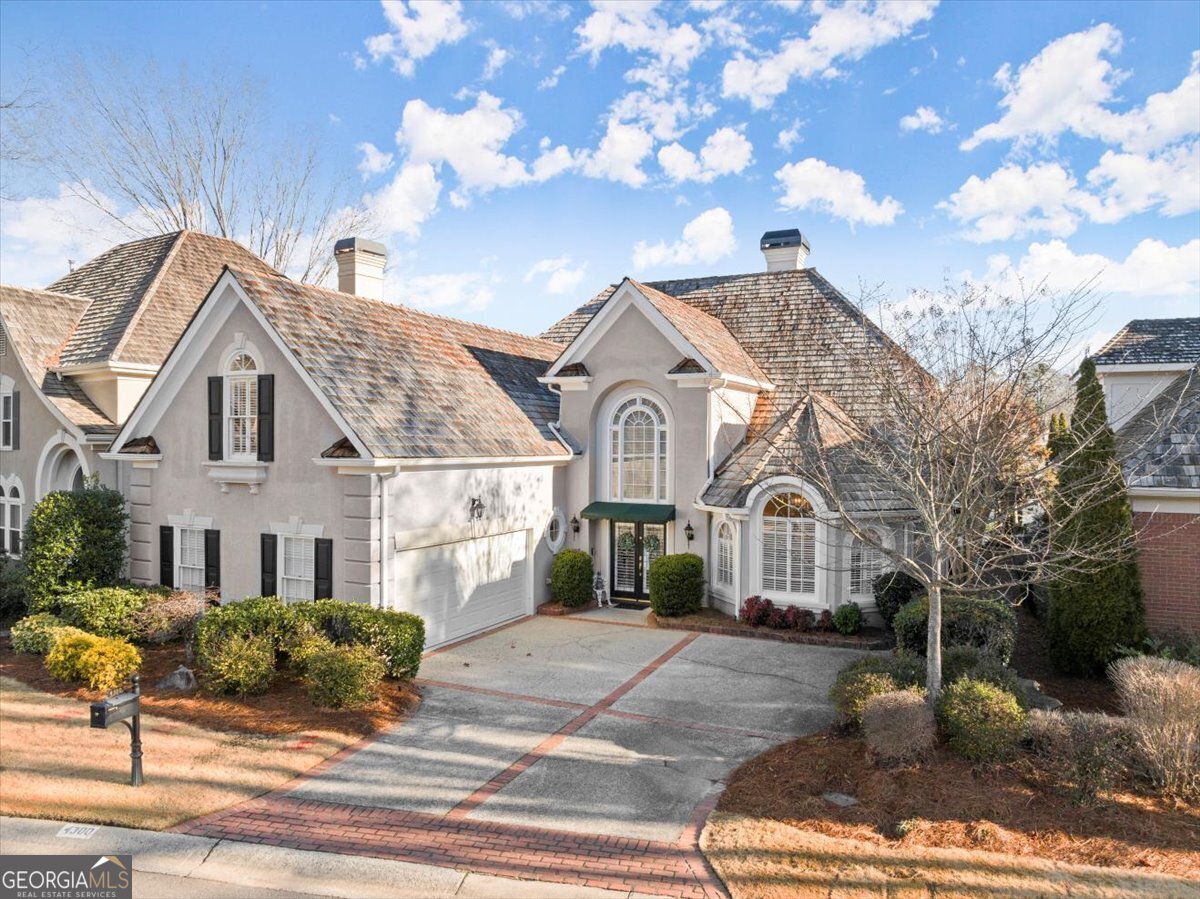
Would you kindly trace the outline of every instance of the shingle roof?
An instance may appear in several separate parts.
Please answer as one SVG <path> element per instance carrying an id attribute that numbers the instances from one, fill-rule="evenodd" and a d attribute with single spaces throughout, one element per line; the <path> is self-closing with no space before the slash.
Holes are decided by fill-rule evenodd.
<path id="1" fill-rule="evenodd" d="M 115 433 L 115 424 L 96 407 L 73 378 L 57 376 L 50 371 L 57 363 L 60 352 L 78 322 L 89 307 L 89 300 L 80 297 L 10 286 L 0 286 L 0 318 L 9 337 L 8 344 L 11 352 L 18 354 L 31 379 L 68 420 L 89 434 Z"/>
<path id="2" fill-rule="evenodd" d="M 759 432 L 811 392 L 820 393 L 856 416 L 870 414 L 878 400 L 846 359 L 846 347 L 901 353 L 892 341 L 814 269 L 808 269 L 650 282 L 646 286 L 676 299 L 720 321 L 739 346 L 778 389 L 763 396 L 754 417 Z M 617 288 L 611 285 L 542 334 L 542 338 L 566 345 L 576 337 Z"/>
<path id="3" fill-rule="evenodd" d="M 1200 489 L 1200 365 L 1196 365 L 1173 381 L 1119 430 L 1118 439 L 1125 459 L 1124 468 L 1129 487 Z"/>
<path id="4" fill-rule="evenodd" d="M 566 456 L 567 452 L 548 426 L 558 418 L 558 397 L 537 381 L 562 348 L 544 341 L 386 303 L 292 282 L 286 278 L 230 269 L 240 284 L 373 456 L 381 458 L 431 458 L 497 456 Z"/>
<path id="5" fill-rule="evenodd" d="M 1200 318 L 1143 319 L 1129 321 L 1093 358 L 1097 365 L 1170 363 L 1191 363 L 1200 362 Z"/>
<path id="6" fill-rule="evenodd" d="M 718 468 L 701 501 L 708 505 L 731 508 L 743 508 L 754 485 L 767 478 L 784 475 L 804 477 L 806 471 L 817 471 L 823 460 L 829 475 L 847 511 L 900 511 L 912 508 L 877 471 L 863 461 L 852 449 L 856 426 L 839 406 L 828 398 L 814 393 L 796 403 L 761 433 L 733 452 Z"/>
<path id="7" fill-rule="evenodd" d="M 266 263 L 235 242 L 193 231 L 182 231 L 124 243 L 109 250 L 50 285 L 49 290 L 81 296 L 92 301 L 62 351 L 59 363 L 65 366 L 111 361 L 157 365 L 163 362 L 226 264 L 265 274 L 277 274 Z"/>

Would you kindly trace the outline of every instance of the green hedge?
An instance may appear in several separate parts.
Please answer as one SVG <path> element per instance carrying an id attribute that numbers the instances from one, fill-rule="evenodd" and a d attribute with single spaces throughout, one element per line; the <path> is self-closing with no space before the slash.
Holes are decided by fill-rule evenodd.
<path id="1" fill-rule="evenodd" d="M 28 611 L 28 598 L 26 590 L 25 570 L 22 563 L 0 552 L 0 622 L 20 617 Z"/>
<path id="2" fill-rule="evenodd" d="M 306 680 L 311 700 L 317 707 L 342 708 L 358 706 L 371 702 L 377 697 L 379 685 L 385 673 L 385 665 L 378 655 L 366 645 L 333 646 L 308 658 L 306 665 Z"/>
<path id="3" fill-rule="evenodd" d="M 858 633 L 863 625 L 863 615 L 859 606 L 852 602 L 841 605 L 832 615 L 832 623 L 835 630 L 844 635 L 852 635 Z"/>
<path id="4" fill-rule="evenodd" d="M 575 549 L 564 549 L 555 555 L 551 568 L 551 598 L 566 607 L 576 608 L 587 605 L 593 597 L 592 588 L 593 573 L 591 556 L 586 552 Z"/>
<path id="5" fill-rule="evenodd" d="M 1025 734 L 1027 716 L 1014 695 L 990 683 L 963 678 L 947 686 L 939 697 L 937 713 L 938 721 L 949 746 L 968 760 L 982 762 L 1002 761 L 1014 755 Z"/>
<path id="6" fill-rule="evenodd" d="M 59 593 L 72 584 L 91 586 L 112 586 L 118 582 L 125 561 L 128 520 L 123 494 L 102 486 L 91 482 L 81 490 L 52 492 L 34 505 L 24 532 L 23 559 L 31 611 L 48 611 Z"/>
<path id="7" fill-rule="evenodd" d="M 273 652 L 279 651 L 297 627 L 297 616 L 293 608 L 286 605 L 279 597 L 255 597 L 227 603 L 208 610 L 195 625 L 197 652 L 203 654 L 221 642 L 235 635 L 250 635 L 262 637 L 269 641 Z"/>
<path id="8" fill-rule="evenodd" d="M 1003 664 L 1007 664 L 1013 652 L 1016 636 L 1016 617 L 1011 607 L 1000 601 L 949 595 L 942 598 L 942 647 L 973 646 L 989 654 Z M 926 655 L 929 606 L 928 597 L 922 596 L 906 605 L 895 617 L 893 624 L 899 650 L 904 653 L 921 656 Z"/>
<path id="9" fill-rule="evenodd" d="M 58 615 L 65 623 L 102 636 L 117 637 L 132 639 L 139 637 L 139 614 L 157 594 L 143 589 L 122 587 L 104 587 L 63 593 L 57 598 L 56 605 Z"/>
<path id="10" fill-rule="evenodd" d="M 242 696 L 263 693 L 269 688 L 276 675 L 275 650 L 270 636 L 250 633 L 222 633 L 219 639 L 210 639 L 197 651 L 197 662 L 202 672 L 202 684 L 207 691 L 218 694 Z"/>
<path id="11" fill-rule="evenodd" d="M 411 613 L 373 608 L 365 604 L 331 599 L 321 599 L 287 607 L 303 620 L 308 622 L 337 645 L 357 644 L 368 647 L 383 659 L 388 675 L 399 678 L 414 678 L 418 672 L 425 641 L 425 627 L 423 619 Z"/>
<path id="12" fill-rule="evenodd" d="M 705 592 L 703 560 L 697 555 L 688 553 L 659 556 L 650 563 L 648 579 L 650 604 L 656 616 L 673 617 L 696 612 L 701 608 Z"/>
<path id="13" fill-rule="evenodd" d="M 912 690 L 923 691 L 924 681 L 924 666 L 910 657 L 898 656 L 867 656 L 853 661 L 841 670 L 829 692 L 829 697 L 844 724 L 860 725 L 866 702 L 874 696 L 899 690 Z"/>
<path id="14" fill-rule="evenodd" d="M 895 617 L 901 608 L 926 590 L 924 586 L 908 573 L 901 571 L 887 571 L 875 578 L 872 583 L 872 592 L 878 609 L 886 624 L 891 627 Z"/>

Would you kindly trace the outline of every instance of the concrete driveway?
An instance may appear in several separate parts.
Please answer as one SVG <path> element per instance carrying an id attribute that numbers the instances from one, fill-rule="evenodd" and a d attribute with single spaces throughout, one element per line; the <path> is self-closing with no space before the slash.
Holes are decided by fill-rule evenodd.
<path id="1" fill-rule="evenodd" d="M 668 843 L 678 841 L 702 802 L 715 793 L 735 766 L 776 743 L 820 729 L 834 719 L 825 695 L 837 671 L 859 652 L 541 616 L 428 656 L 421 668 L 424 702 L 412 719 L 290 791 L 292 798 L 422 813 L 457 821 L 476 821 Z"/>

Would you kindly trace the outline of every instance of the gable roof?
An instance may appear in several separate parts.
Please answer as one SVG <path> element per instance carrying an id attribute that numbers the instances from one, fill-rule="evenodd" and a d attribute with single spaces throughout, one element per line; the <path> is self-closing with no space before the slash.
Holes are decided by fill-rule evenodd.
<path id="1" fill-rule="evenodd" d="M 1175 379 L 1121 428 L 1117 436 L 1125 456 L 1124 469 L 1128 485 L 1132 488 L 1159 488 L 1200 489 L 1200 364 Z"/>
<path id="2" fill-rule="evenodd" d="M 235 241 L 187 230 L 125 243 L 114 247 L 55 282 L 47 289 L 54 292 L 72 294 L 92 300 L 61 351 L 58 364 L 65 366 L 84 365 L 108 361 L 160 366 L 226 264 L 265 274 L 279 274 Z"/>
<path id="3" fill-rule="evenodd" d="M 1200 361 L 1200 317 L 1191 318 L 1141 319 L 1130 321 L 1092 358 L 1097 365 L 1195 363 Z"/>
<path id="4" fill-rule="evenodd" d="M 60 352 L 79 321 L 89 307 L 89 300 L 80 297 L 5 285 L 0 287 L 0 320 L 8 335 L 8 349 L 17 355 L 29 378 L 66 419 L 86 434 L 115 433 L 115 424 L 94 405 L 77 382 L 69 376 L 58 377 L 50 370 L 57 364 Z"/>
<path id="5" fill-rule="evenodd" d="M 375 458 L 553 457 L 570 455 L 550 426 L 558 417 L 558 397 L 536 380 L 562 348 L 537 339 L 419 311 L 402 306 L 297 283 L 284 277 L 230 269 L 232 275 L 314 382 Z"/>
<path id="6" fill-rule="evenodd" d="M 734 341 L 776 388 L 771 394 L 761 394 L 754 418 L 752 433 L 759 433 L 811 393 L 821 394 L 855 416 L 870 416 L 879 399 L 837 352 L 838 346 L 901 353 L 900 348 L 814 269 L 805 269 L 650 282 L 643 286 L 719 321 Z M 569 345 L 600 310 L 618 286 L 611 285 L 542 334 L 543 339 Z"/>

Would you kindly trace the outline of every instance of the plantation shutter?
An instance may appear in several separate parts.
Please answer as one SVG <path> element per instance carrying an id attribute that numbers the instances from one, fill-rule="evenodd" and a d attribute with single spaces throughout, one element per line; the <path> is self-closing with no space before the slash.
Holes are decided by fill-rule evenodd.
<path id="1" fill-rule="evenodd" d="M 764 518 L 762 526 L 762 571 L 763 589 L 768 590 L 786 591 L 788 587 L 787 576 L 787 550 L 786 537 L 787 521 L 774 518 Z"/>
<path id="2" fill-rule="evenodd" d="M 791 555 L 790 591 L 800 593 L 815 593 L 815 519 L 803 518 L 789 521 L 791 532 Z"/>
<path id="3" fill-rule="evenodd" d="M 222 436 L 223 426 L 223 378 L 219 376 L 208 377 L 208 456 L 210 460 L 221 460 L 223 456 Z"/>
<path id="4" fill-rule="evenodd" d="M 314 593 L 314 599 L 331 598 L 333 594 L 332 587 L 332 539 L 326 538 L 318 538 L 314 540 L 315 548 Z"/>
<path id="5" fill-rule="evenodd" d="M 204 533 L 204 575 L 205 589 L 219 591 L 220 587 L 220 531 L 213 529 L 206 529 Z"/>
<path id="6" fill-rule="evenodd" d="M 258 376 L 257 404 L 258 460 L 266 462 L 273 461 L 274 457 L 273 406 L 273 375 L 266 374 Z"/>
<path id="7" fill-rule="evenodd" d="M 262 533 L 261 538 L 261 577 L 260 592 L 262 596 L 272 596 L 277 595 L 277 538 L 276 534 Z"/>
<path id="8" fill-rule="evenodd" d="M 173 555 L 174 545 L 174 528 L 170 526 L 160 526 L 160 569 L 159 584 L 168 587 L 174 587 L 174 559 Z"/>
<path id="9" fill-rule="evenodd" d="M 15 390 L 11 394 L 11 447 L 14 451 L 20 449 L 20 392 Z"/>

